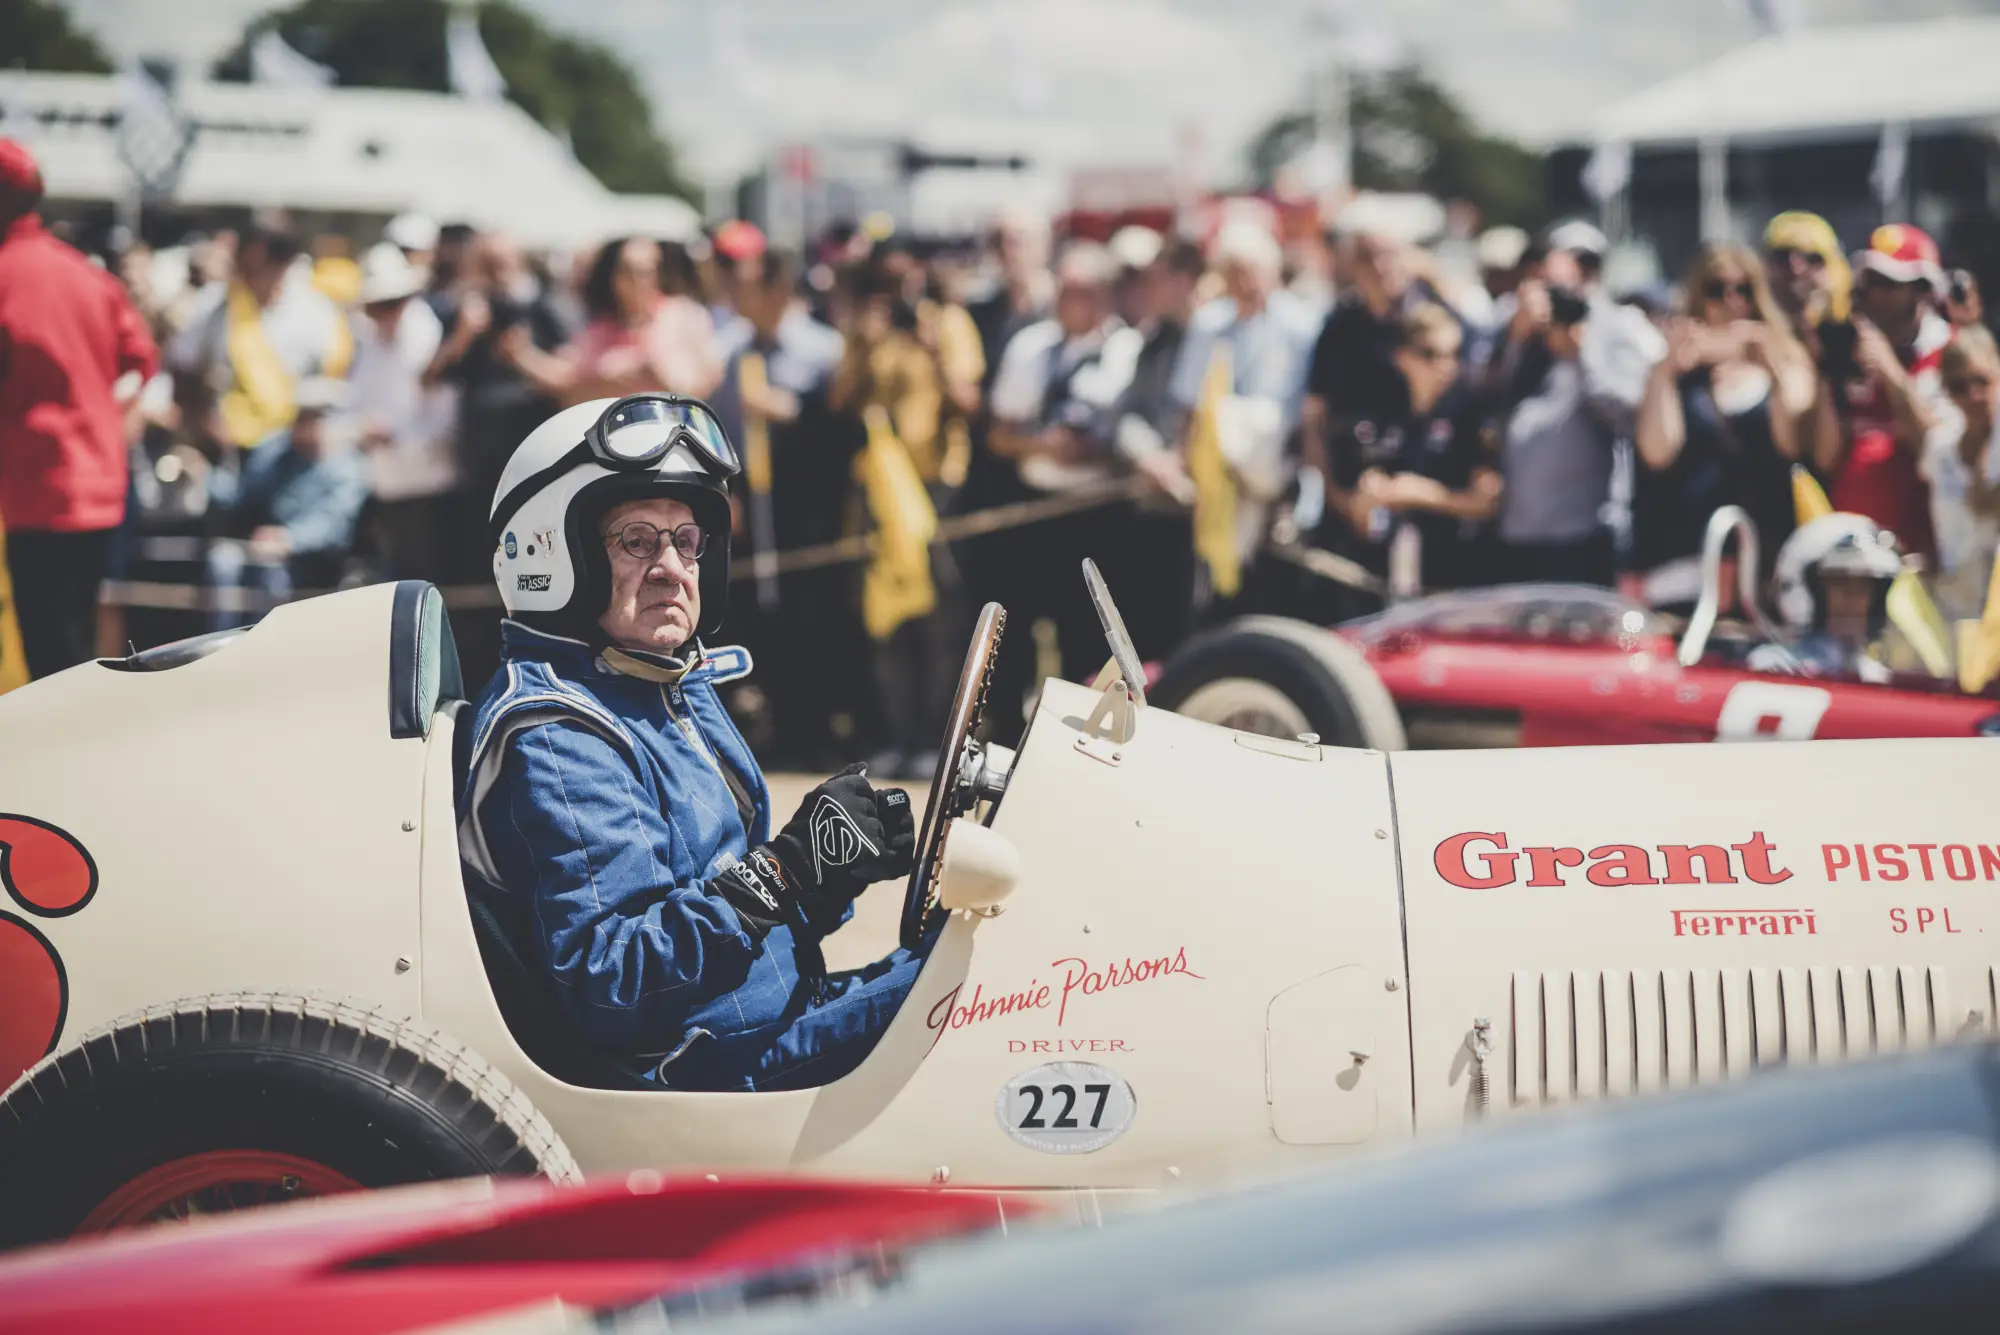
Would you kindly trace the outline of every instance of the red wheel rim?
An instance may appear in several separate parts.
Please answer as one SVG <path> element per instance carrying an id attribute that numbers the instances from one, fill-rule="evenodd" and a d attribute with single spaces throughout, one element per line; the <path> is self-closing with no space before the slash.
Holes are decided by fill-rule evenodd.
<path id="1" fill-rule="evenodd" d="M 218 1150 L 187 1155 L 147 1169 L 117 1188 L 89 1213 L 75 1231 L 79 1234 L 101 1233 L 161 1220 L 182 1220 L 293 1200 L 359 1190 L 361 1184 L 317 1162 L 280 1152 L 256 1150 Z"/>

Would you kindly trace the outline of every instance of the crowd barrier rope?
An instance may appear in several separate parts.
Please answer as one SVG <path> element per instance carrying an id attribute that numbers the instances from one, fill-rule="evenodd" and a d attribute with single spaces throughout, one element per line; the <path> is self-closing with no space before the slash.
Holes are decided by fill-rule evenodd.
<path id="1" fill-rule="evenodd" d="M 1024 527 L 1155 494 L 1158 489 L 1141 477 L 1086 485 L 1071 491 L 982 509 L 938 520 L 932 548 Z M 105 582 L 101 602 L 126 608 L 239 614 L 262 613 L 288 601 L 335 591 L 328 588 L 297 588 L 282 596 L 251 588 L 126 579 Z M 872 555 L 872 534 L 859 534 L 779 552 L 761 568 L 783 575 L 865 561 Z M 1372 593 L 1382 592 L 1382 582 L 1355 562 L 1339 555 L 1293 543 L 1272 543 L 1267 553 L 1327 580 Z M 196 537 L 154 537 L 141 539 L 137 548 L 143 556 L 162 561 L 201 561 L 209 541 Z M 440 591 L 451 610 L 489 610 L 501 607 L 498 589 L 489 583 L 444 586 Z M 732 582 L 753 580 L 759 573 L 748 559 L 740 559 L 732 569 Z"/>

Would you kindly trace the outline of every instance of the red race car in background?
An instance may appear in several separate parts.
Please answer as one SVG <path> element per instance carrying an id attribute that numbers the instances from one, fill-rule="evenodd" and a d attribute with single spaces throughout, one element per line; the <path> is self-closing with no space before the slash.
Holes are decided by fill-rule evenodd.
<path id="1" fill-rule="evenodd" d="M 1700 600 L 1684 625 L 1612 590 L 1586 585 L 1532 584 L 1451 592 L 1413 600 L 1329 630 L 1282 618 L 1253 616 L 1193 638 L 1162 668 L 1150 693 L 1154 703 L 1214 723 L 1278 737 L 1314 733 L 1327 743 L 1385 749 L 2000 735 L 2000 692 L 1988 683 L 1976 694 L 1912 661 L 1868 680 L 1767 670 L 1766 659 L 1782 660 L 1784 639 L 1761 612 L 1754 545 L 1742 539 L 1748 517 L 1724 510 L 1711 525 Z M 1722 554 L 1731 536 L 1742 544 L 1734 594 L 1744 619 L 1724 619 L 1729 568 Z M 1941 634 L 1912 627 L 1913 635 L 1937 641 Z"/>

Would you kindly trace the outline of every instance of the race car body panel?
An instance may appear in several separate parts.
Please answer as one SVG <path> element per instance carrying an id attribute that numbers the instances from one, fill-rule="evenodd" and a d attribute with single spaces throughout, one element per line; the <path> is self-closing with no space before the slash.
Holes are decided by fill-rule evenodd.
<path id="1" fill-rule="evenodd" d="M 61 967 L 19 979 L 13 1006 L 43 1007 L 56 987 L 63 1032 L 72 1037 L 128 1011 L 187 996 L 282 985 L 379 1000 L 415 1014 L 420 1005 L 418 976 L 408 965 L 421 955 L 416 884 L 423 843 L 425 740 L 391 736 L 384 666 L 390 658 L 390 586 L 279 608 L 263 625 L 217 652 L 168 670 L 131 672 L 92 662 L 0 697 L 0 818 L 33 823 L 49 844 L 31 861 L 16 829 L 5 878 L 12 901 L 4 935 L 38 934 L 54 945 Z M 9 1081 L 43 1052 L 30 1037 L 9 1033 L 0 1052 L 0 1080 Z M 86 879 L 71 887 L 58 854 L 66 848 Z"/>
<path id="2" fill-rule="evenodd" d="M 1409 938 L 1418 1126 L 1454 1126 L 1474 1116 L 1716 1081 L 1778 1062 L 1813 1062 L 1950 1041 L 1992 1030 L 1995 948 L 1983 938 L 2000 927 L 1991 910 L 2000 865 L 1989 796 L 2000 786 L 2000 747 L 1924 739 L 1732 748 L 1725 766 L 1708 750 L 1673 748 L 1400 754 L 1393 761 Z M 1473 1056 L 1483 1029 L 1488 1043 L 1483 1099 Z"/>

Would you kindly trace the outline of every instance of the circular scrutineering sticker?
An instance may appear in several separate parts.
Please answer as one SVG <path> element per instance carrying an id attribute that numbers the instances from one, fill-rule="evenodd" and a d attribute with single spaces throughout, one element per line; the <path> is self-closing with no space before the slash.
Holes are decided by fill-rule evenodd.
<path id="1" fill-rule="evenodd" d="M 1102 1148 L 1126 1133 L 1136 1113 L 1136 1098 L 1129 1084 L 1110 1068 L 1087 1062 L 1055 1062 L 1028 1068 L 1007 1083 L 996 1098 L 995 1111 L 1001 1126 L 1013 1140 L 1040 1152 L 1060 1154 L 1088 1153 Z"/>

